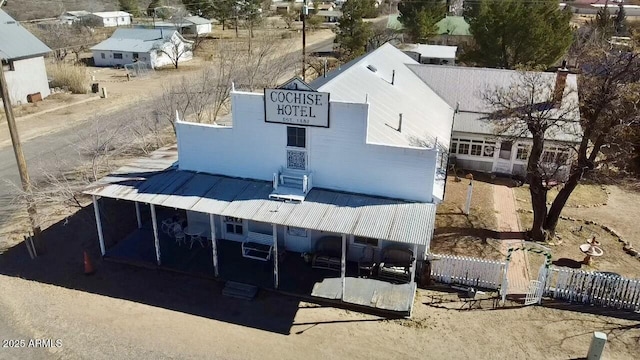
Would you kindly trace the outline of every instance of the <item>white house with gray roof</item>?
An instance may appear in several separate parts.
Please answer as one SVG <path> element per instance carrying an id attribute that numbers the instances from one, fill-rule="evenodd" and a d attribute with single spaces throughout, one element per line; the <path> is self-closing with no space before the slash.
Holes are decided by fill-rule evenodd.
<path id="1" fill-rule="evenodd" d="M 166 29 L 172 29 L 180 31 L 183 34 L 188 34 L 201 35 L 210 33 L 212 30 L 212 20 L 207 19 L 199 16 L 187 16 L 181 18 L 168 21 L 157 21 L 153 24 L 155 29 L 161 28 Z"/>
<path id="2" fill-rule="evenodd" d="M 526 132 L 527 136 L 496 136 L 495 124 L 486 119 L 493 111 L 482 98 L 483 92 L 500 88 L 506 89 L 517 84 L 521 79 L 519 73 L 514 70 L 434 65 L 407 65 L 411 70 L 450 105 L 458 109 L 455 116 L 450 152 L 458 168 L 501 174 L 525 176 L 527 162 L 530 150 L 530 133 Z M 546 85 L 539 90 L 540 102 L 548 100 L 550 93 L 559 94 L 559 106 L 565 108 L 568 113 L 563 112 L 562 126 L 547 133 L 542 161 L 550 166 L 560 165 L 556 177 L 561 180 L 568 175 L 569 167 L 573 156 L 570 147 L 579 141 L 582 132 L 579 121 L 577 76 L 561 70 L 556 73 L 542 72 L 535 73 Z"/>
<path id="3" fill-rule="evenodd" d="M 172 58 L 179 54 L 178 63 L 191 60 L 193 56 L 191 49 L 192 41 L 187 40 L 175 30 L 157 29 L 117 29 L 110 38 L 98 44 L 91 48 L 95 65 L 111 67 L 116 66 L 122 66 L 133 63 L 138 61 L 146 63 L 155 68 L 172 64 Z"/>
<path id="4" fill-rule="evenodd" d="M 142 245 L 155 249 L 154 265 L 160 266 L 175 259 L 178 252 L 201 250 L 197 243 L 206 238 L 212 249 L 206 251 L 210 274 L 229 280 L 296 292 L 298 281 L 309 282 L 307 295 L 407 314 L 411 312 L 416 287 L 415 278 L 418 261 L 426 258 L 434 229 L 436 205 L 443 199 L 446 158 L 455 110 L 406 66 L 418 63 L 388 43 L 374 51 L 309 84 L 293 79 L 279 87 L 255 93 L 231 89 L 232 124 L 227 126 L 176 121 L 177 150 L 166 149 L 120 170 L 92 185 L 86 193 L 94 196 L 101 250 L 104 256 L 135 256 Z M 97 202 L 100 197 L 120 199 L 136 203 L 139 228 L 129 244 L 125 239 L 111 249 L 106 248 Z M 194 234 L 189 247 L 176 247 L 185 234 Z M 148 206 L 152 225 L 144 225 L 140 213 Z M 186 219 L 176 227 L 173 218 L 165 214 L 176 213 Z M 162 233 L 167 224 L 183 231 Z"/>
<path id="5" fill-rule="evenodd" d="M 44 98 L 48 96 L 50 92 L 44 59 L 44 55 L 52 51 L 48 47 L 2 10 L 0 10 L 0 56 L 11 99 L 13 104 L 26 103 L 28 95 L 38 93 Z"/>
<path id="6" fill-rule="evenodd" d="M 96 19 L 101 24 L 105 27 L 109 27 L 126 26 L 131 25 L 133 16 L 129 13 L 122 11 L 109 11 L 105 12 L 94 12 L 87 16 Z"/>

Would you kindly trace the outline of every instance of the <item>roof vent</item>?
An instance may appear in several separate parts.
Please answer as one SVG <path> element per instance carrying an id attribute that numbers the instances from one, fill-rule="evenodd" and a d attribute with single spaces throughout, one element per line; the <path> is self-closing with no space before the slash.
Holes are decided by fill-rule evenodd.
<path id="1" fill-rule="evenodd" d="M 377 72 L 377 68 L 375 66 L 371 65 L 367 65 L 367 68 L 371 71 L 375 73 Z"/>

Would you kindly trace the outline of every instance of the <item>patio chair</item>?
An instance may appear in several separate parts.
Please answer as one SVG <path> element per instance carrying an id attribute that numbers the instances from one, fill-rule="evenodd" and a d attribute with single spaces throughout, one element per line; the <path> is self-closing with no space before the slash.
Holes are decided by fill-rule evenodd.
<path id="1" fill-rule="evenodd" d="M 362 255 L 358 262 L 358 276 L 372 277 L 374 269 L 376 265 L 374 261 L 375 249 L 371 246 L 367 246 L 363 248 Z"/>
<path id="2" fill-rule="evenodd" d="M 191 235 L 190 238 L 190 249 L 192 249 L 193 245 L 196 241 L 200 243 L 200 244 L 203 248 L 205 247 L 205 243 L 203 241 L 203 237 L 199 235 Z"/>
<path id="3" fill-rule="evenodd" d="M 186 236 L 181 225 L 177 223 L 173 225 L 173 235 L 175 239 L 177 244 L 179 245 L 183 242 L 184 242 L 186 246 Z"/>
<path id="4" fill-rule="evenodd" d="M 382 253 L 382 260 L 378 269 L 378 277 L 394 282 L 405 283 L 410 282 L 411 278 L 410 268 L 414 260 L 414 252 L 407 248 L 391 246 L 384 249 Z"/>
<path id="5" fill-rule="evenodd" d="M 163 220 L 162 219 L 161 227 L 161 231 L 165 233 L 170 236 L 174 235 L 173 234 L 173 230 L 175 222 L 173 218 L 167 218 Z"/>

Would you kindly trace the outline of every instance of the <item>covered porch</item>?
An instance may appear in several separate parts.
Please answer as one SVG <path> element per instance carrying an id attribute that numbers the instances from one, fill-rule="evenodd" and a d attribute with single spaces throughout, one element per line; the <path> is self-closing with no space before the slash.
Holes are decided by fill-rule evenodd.
<path id="1" fill-rule="evenodd" d="M 372 277 L 360 277 L 358 263 L 344 260 L 344 275 L 341 271 L 313 268 L 300 253 L 285 250 L 279 252 L 277 271 L 274 267 L 274 259 L 265 262 L 243 257 L 241 242 L 222 239 L 215 239 L 218 275 L 215 271 L 213 245 L 209 238 L 204 247 L 197 242 L 190 248 L 189 244 L 177 244 L 174 238 L 162 231 L 158 234 L 159 242 L 160 264 L 156 258 L 155 242 L 152 221 L 146 221 L 138 228 L 112 246 L 106 249 L 105 260 L 125 263 L 133 265 L 159 269 L 223 281 L 231 281 L 255 286 L 262 289 L 275 290 L 288 294 L 309 299 L 321 299 L 331 302 L 344 303 L 373 308 L 392 314 L 405 316 L 410 314 L 415 291 L 415 282 L 395 284 Z M 174 211 L 170 209 L 163 209 L 155 212 L 161 216 L 170 216 Z"/>
<path id="2" fill-rule="evenodd" d="M 408 315 L 413 303 L 416 260 L 423 258 L 429 246 L 435 217 L 435 205 L 431 203 L 409 202 L 402 200 L 313 188 L 302 203 L 270 199 L 274 184 L 268 181 L 244 179 L 179 170 L 176 166 L 176 151 L 169 147 L 152 153 L 150 158 L 138 160 L 93 184 L 85 193 L 93 197 L 98 237 L 102 255 L 109 259 L 123 259 L 128 262 L 243 283 L 294 294 L 343 302 Z M 105 246 L 99 202 L 102 197 L 134 202 L 138 227 L 130 235 L 107 250 Z M 382 254 L 390 247 L 397 254 L 411 254 L 401 258 L 401 264 L 396 264 L 397 257 L 376 259 L 382 274 L 389 282 L 371 278 L 357 277 L 360 267 L 353 257 L 347 257 L 347 249 L 355 244 L 356 239 L 371 239 Z M 194 243 L 193 247 L 178 244 L 164 229 L 165 220 L 174 216 L 176 212 L 184 212 L 184 229 L 197 225 L 202 243 Z M 325 237 L 332 237 L 334 241 L 328 251 L 312 246 Z M 319 239 L 308 238 L 306 244 L 301 237 L 306 232 L 318 235 Z M 258 229 L 242 228 L 248 223 L 261 224 Z"/>

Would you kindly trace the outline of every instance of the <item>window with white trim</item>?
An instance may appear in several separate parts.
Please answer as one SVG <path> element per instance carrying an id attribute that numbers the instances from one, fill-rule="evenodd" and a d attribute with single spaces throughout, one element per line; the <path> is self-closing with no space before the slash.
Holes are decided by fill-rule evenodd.
<path id="1" fill-rule="evenodd" d="M 306 128 L 296 127 L 287 127 L 287 147 L 293 147 L 306 148 Z"/>
<path id="2" fill-rule="evenodd" d="M 450 148 L 450 152 L 451 154 L 455 154 L 457 151 L 457 142 L 451 142 Z"/>
<path id="3" fill-rule="evenodd" d="M 549 147 L 545 148 L 541 158 L 541 163 L 553 163 L 557 164 L 562 165 L 566 164 L 569 158 L 569 153 L 568 149 L 561 147 Z"/>
<path id="4" fill-rule="evenodd" d="M 459 144 L 458 145 L 458 152 L 456 153 L 465 155 L 469 154 L 470 143 L 461 143 Z"/>
<path id="5" fill-rule="evenodd" d="M 518 144 L 517 147 L 516 159 L 519 160 L 526 161 L 528 158 L 530 150 L 530 146 L 525 144 Z"/>
<path id="6" fill-rule="evenodd" d="M 116 59 L 123 59 L 123 54 L 121 53 L 113 53 L 113 58 Z"/>
<path id="7" fill-rule="evenodd" d="M 493 141 L 463 139 L 453 138 L 451 145 L 451 154 L 457 154 L 487 157 L 493 157 L 495 150 L 495 142 Z"/>
<path id="8" fill-rule="evenodd" d="M 482 145 L 480 144 L 471 144 L 471 148 L 470 155 L 479 156 L 483 155 L 482 154 Z"/>
<path id="9" fill-rule="evenodd" d="M 242 235 L 243 233 L 243 223 L 242 219 L 233 217 L 225 216 L 224 219 L 226 232 L 229 233 L 233 234 Z"/>
<path id="10" fill-rule="evenodd" d="M 288 235 L 299 237 L 307 237 L 307 229 L 303 228 L 294 227 L 288 226 L 287 229 Z"/>

